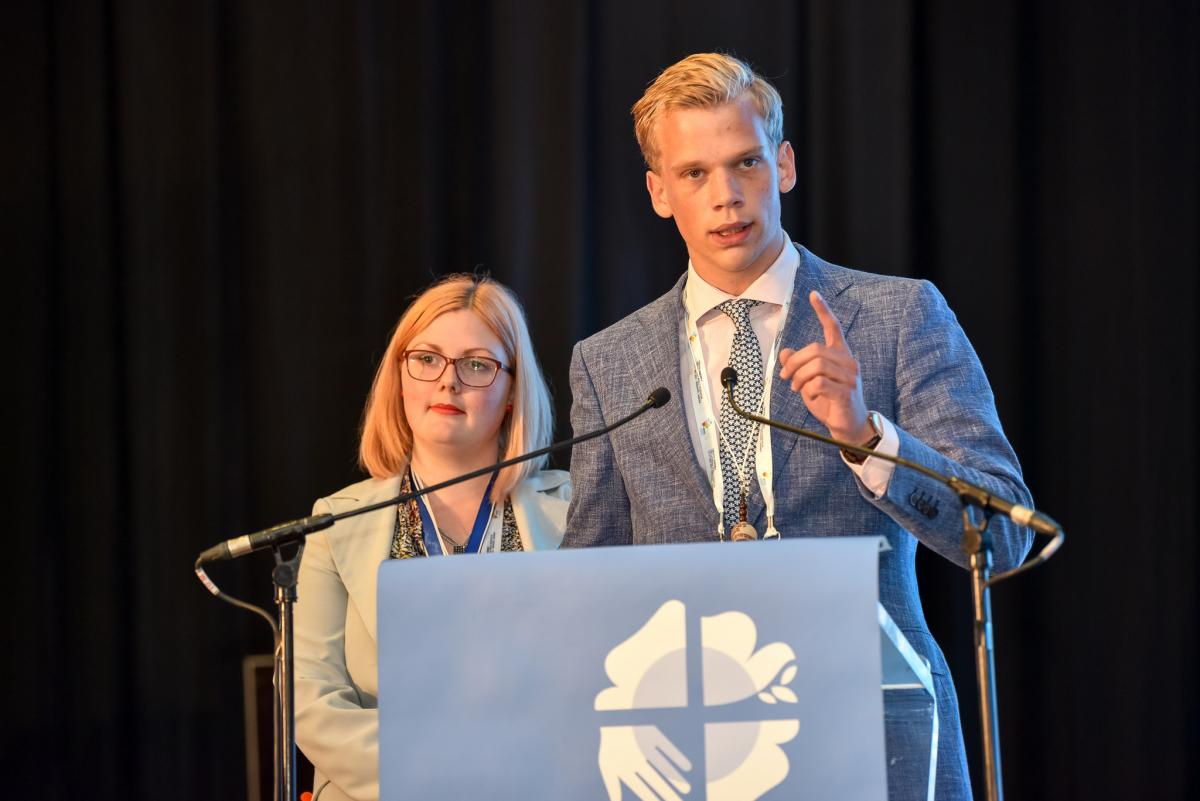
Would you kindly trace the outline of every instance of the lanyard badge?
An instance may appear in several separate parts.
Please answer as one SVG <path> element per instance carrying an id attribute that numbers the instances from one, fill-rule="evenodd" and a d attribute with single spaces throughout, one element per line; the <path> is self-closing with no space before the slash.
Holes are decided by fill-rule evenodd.
<path id="1" fill-rule="evenodd" d="M 494 472 L 485 491 L 475 518 L 471 533 L 466 543 L 461 546 L 451 546 L 453 554 L 478 553 L 492 518 L 494 510 L 491 498 L 491 493 L 496 477 Z M 430 511 L 424 501 L 424 496 L 418 496 L 415 500 L 417 504 L 422 526 L 422 534 L 427 555 L 432 556 L 443 555 L 446 551 L 443 546 L 442 538 Z M 419 480 L 413 475 L 413 483 L 420 488 Z"/>

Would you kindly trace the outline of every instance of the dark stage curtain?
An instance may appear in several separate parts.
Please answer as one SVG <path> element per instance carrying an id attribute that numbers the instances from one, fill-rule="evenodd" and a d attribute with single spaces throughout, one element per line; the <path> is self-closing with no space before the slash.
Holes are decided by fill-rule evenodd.
<path id="1" fill-rule="evenodd" d="M 995 592 L 1004 773 L 1010 798 L 1186 798 L 1197 782 L 1195 466 L 1197 263 L 1197 7 L 1195 3 L 711 2 L 231 2 L 158 3 L 18 1 L 3 9 L 3 215 L 8 317 L 9 503 L 7 594 L 16 646 L 5 661 L 4 786 L 15 798 L 243 798 L 240 657 L 270 649 L 265 624 L 208 596 L 190 572 L 195 553 L 221 539 L 306 513 L 313 499 L 355 479 L 355 429 L 376 361 L 407 298 L 439 273 L 485 268 L 520 292 L 556 396 L 560 434 L 568 434 L 570 346 L 666 291 L 686 264 L 674 225 L 652 215 L 627 110 L 656 71 L 689 52 L 724 48 L 748 58 L 780 87 L 800 165 L 800 186 L 784 200 L 785 229 L 821 256 L 866 270 L 934 279 L 977 347 L 1039 506 L 1063 522 L 1072 539 L 1052 564 Z M 920 564 L 927 612 L 956 672 L 973 770 L 978 764 L 968 575 L 926 553 Z M 213 569 L 228 592 L 269 604 L 269 556 Z"/>

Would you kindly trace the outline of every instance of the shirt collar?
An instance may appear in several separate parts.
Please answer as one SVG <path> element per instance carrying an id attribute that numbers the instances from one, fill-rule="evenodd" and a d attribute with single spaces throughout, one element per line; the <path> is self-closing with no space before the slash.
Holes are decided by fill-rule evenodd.
<path id="1" fill-rule="evenodd" d="M 738 297 L 760 301 L 782 307 L 791 296 L 797 270 L 799 266 L 799 253 L 788 236 L 779 255 L 769 268 Z M 722 303 L 735 297 L 713 286 L 700 277 L 689 260 L 685 291 L 685 307 L 689 316 L 698 322 Z"/>

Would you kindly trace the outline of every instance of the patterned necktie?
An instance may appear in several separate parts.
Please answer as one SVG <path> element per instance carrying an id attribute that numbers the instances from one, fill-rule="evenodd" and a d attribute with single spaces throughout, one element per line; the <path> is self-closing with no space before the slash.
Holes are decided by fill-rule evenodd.
<path id="1" fill-rule="evenodd" d="M 754 471 L 754 450 L 758 425 L 738 415 L 729 404 L 727 392 L 722 391 L 720 408 L 720 458 L 723 482 L 724 531 L 728 535 L 739 520 L 742 488 L 739 474 L 747 479 L 746 493 L 749 494 L 749 480 Z M 737 382 L 734 387 L 734 396 L 739 407 L 754 414 L 759 410 L 763 389 L 763 369 L 761 348 L 750 323 L 749 312 L 752 307 L 760 305 L 761 301 L 734 299 L 723 302 L 717 307 L 733 321 L 735 328 L 730 354 L 729 366 L 737 371 Z"/>

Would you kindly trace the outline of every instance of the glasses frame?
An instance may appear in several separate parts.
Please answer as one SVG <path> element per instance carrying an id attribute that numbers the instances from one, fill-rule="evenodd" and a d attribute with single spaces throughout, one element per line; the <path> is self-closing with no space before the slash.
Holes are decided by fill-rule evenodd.
<path id="1" fill-rule="evenodd" d="M 414 380 L 425 382 L 434 382 L 440 380 L 444 374 L 447 367 L 453 365 L 457 379 L 464 386 L 475 388 L 485 388 L 493 385 L 501 370 L 515 376 L 515 372 L 513 368 L 490 356 L 469 355 L 455 358 L 449 357 L 436 351 L 425 349 L 402 350 L 401 357 L 408 375 Z M 459 362 L 468 360 L 481 360 L 495 364 L 497 369 L 488 384 L 480 385 L 468 383 L 463 377 L 457 366 Z M 442 358 L 445 362 L 440 372 L 432 378 L 421 378 L 413 374 L 409 360 L 410 354 L 428 354 Z"/>

